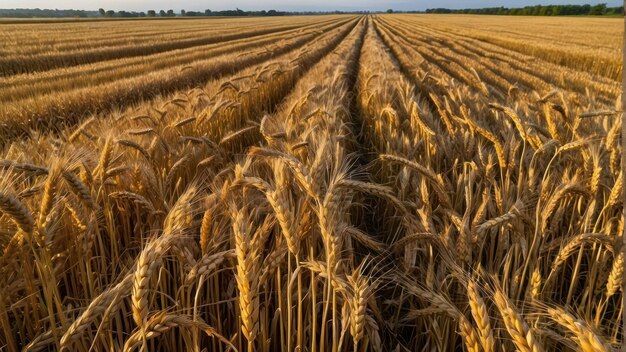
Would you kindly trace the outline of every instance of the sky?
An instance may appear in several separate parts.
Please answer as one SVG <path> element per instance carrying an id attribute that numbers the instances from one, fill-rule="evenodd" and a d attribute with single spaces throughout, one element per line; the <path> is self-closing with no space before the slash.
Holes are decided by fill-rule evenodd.
<path id="1" fill-rule="evenodd" d="M 397 10 L 423 10 L 436 7 L 456 8 L 504 7 L 520 7 L 541 4 L 588 4 L 606 3 L 610 6 L 620 6 L 624 3 L 619 0 L 500 0 L 393 0 L 389 1 L 379 0 L 319 0 L 315 1 L 299 0 L 232 0 L 228 1 L 218 0 L 95 0 L 88 1 L 80 0 L 0 0 L 0 8 L 43 8 L 96 10 L 101 7 L 107 10 L 145 11 L 149 10 L 172 9 L 178 13 L 182 8 L 188 11 L 221 10 L 240 8 L 244 10 L 267 10 L 271 9 L 287 11 L 324 11 L 339 10 L 348 11 L 359 10 L 382 11 L 390 8 Z"/>

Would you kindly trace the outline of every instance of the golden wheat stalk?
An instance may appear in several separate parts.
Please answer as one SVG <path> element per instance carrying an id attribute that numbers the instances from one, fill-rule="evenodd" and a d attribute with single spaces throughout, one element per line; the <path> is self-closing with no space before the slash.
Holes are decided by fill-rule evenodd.
<path id="1" fill-rule="evenodd" d="M 501 290 L 497 288 L 494 295 L 494 301 L 503 319 L 504 324 L 511 337 L 513 342 L 519 351 L 524 352 L 539 352 L 544 350 L 531 329 L 522 318 L 522 317 Z"/>
<path id="2" fill-rule="evenodd" d="M 595 333 L 587 323 L 579 319 L 578 319 L 561 308 L 556 307 L 554 308 L 548 308 L 547 312 L 553 321 L 565 328 L 570 332 L 572 340 L 578 344 L 579 348 L 584 351 L 601 352 L 608 352 L 612 350 L 610 346 L 597 334 Z"/>
<path id="3" fill-rule="evenodd" d="M 209 326 L 201 320 L 194 320 L 190 317 L 182 315 L 170 314 L 166 312 L 160 312 L 155 314 L 148 320 L 144 329 L 133 333 L 124 344 L 124 351 L 132 351 L 145 341 L 156 338 L 175 328 L 197 328 L 204 332 L 207 336 L 216 338 L 230 348 L 235 349 L 235 346 L 227 339 L 221 335 L 213 328 Z"/>
<path id="4" fill-rule="evenodd" d="M 467 291 L 471 312 L 475 322 L 476 322 L 481 345 L 485 352 L 491 352 L 495 350 L 495 342 L 489 316 L 487 307 L 478 290 L 476 283 L 472 280 L 469 280 L 467 286 Z"/>

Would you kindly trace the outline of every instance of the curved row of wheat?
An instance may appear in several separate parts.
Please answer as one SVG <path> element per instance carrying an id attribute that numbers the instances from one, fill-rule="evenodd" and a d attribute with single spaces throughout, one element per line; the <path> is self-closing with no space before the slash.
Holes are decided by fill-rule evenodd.
<path id="1" fill-rule="evenodd" d="M 618 82 L 608 78 L 558 65 L 527 55 L 470 38 L 416 25 L 399 22 L 389 28 L 411 38 L 411 45 L 430 58 L 429 61 L 436 61 L 444 64 L 451 63 L 457 67 L 449 73 L 457 77 L 468 77 L 473 80 L 478 75 L 473 72 L 480 72 L 479 79 L 483 80 L 500 95 L 504 94 L 512 90 L 524 92 L 538 91 L 542 95 L 555 88 L 568 93 L 574 99 L 581 97 L 586 98 L 584 94 L 593 94 L 595 102 L 612 105 L 615 101 L 620 92 Z"/>
<path id="2" fill-rule="evenodd" d="M 579 101 L 582 106 L 593 102 L 598 106 L 590 107 L 598 109 L 613 105 L 621 92 L 619 82 L 585 71 L 562 66 L 478 40 L 464 36 L 430 28 L 424 28 L 422 24 L 418 24 L 393 18 L 381 17 L 378 22 L 392 36 L 412 47 L 427 61 L 438 66 L 451 76 L 469 84 L 482 80 L 486 83 L 492 94 L 502 97 L 513 92 L 524 94 L 536 91 L 542 96 L 554 88 L 568 94 L 568 100 Z M 518 96 L 510 96 L 513 101 Z"/>
<path id="3" fill-rule="evenodd" d="M 115 22 L 105 22 L 86 24 L 37 24 L 3 25 L 3 42 L 7 44 L 5 52 L 0 58 L 0 76 L 5 76 L 22 73 L 30 73 L 109 60 L 146 55 L 237 39 L 295 28 L 318 21 L 311 17 L 291 18 L 287 20 L 283 17 L 272 19 L 259 23 L 259 19 L 241 19 L 237 21 L 230 21 L 222 19 L 213 20 L 165 21 L 146 21 L 126 22 L 122 25 Z M 111 40 L 101 34 L 109 32 L 117 26 L 124 28 L 138 26 L 142 29 L 136 36 L 131 32 L 121 38 Z M 195 29 L 199 30 L 178 34 L 175 28 L 184 28 Z M 32 45 L 29 45 L 29 38 L 32 38 Z M 41 30 L 43 25 L 49 30 Z"/>
<path id="4" fill-rule="evenodd" d="M 458 34 L 481 43 L 490 43 L 511 51 L 535 57 L 546 63 L 551 63 L 569 68 L 576 72 L 585 72 L 614 80 L 620 80 L 622 70 L 621 53 L 624 27 L 619 19 L 554 17 L 550 18 L 532 17 L 518 17 L 504 16 L 500 17 L 468 16 L 397 16 L 397 19 L 412 27 L 425 27 L 435 30 Z"/>
<path id="5" fill-rule="evenodd" d="M 378 182 L 391 185 L 395 197 L 407 207 L 399 219 L 397 207 L 390 204 L 379 209 L 385 240 L 396 252 L 392 261 L 398 265 L 397 282 L 413 298 L 389 299 L 396 307 L 384 307 L 385 311 L 401 311 L 389 325 L 412 324 L 428 334 L 412 335 L 406 348 L 413 349 L 424 346 L 440 349 L 452 349 L 463 341 L 467 350 L 494 350 L 501 346 L 505 350 L 550 350 L 565 348 L 605 351 L 620 344 L 619 327 L 620 297 L 615 297 L 622 280 L 621 234 L 623 230 L 621 194 L 622 184 L 618 119 L 612 118 L 581 118 L 575 106 L 553 104 L 544 107 L 545 102 L 534 102 L 518 96 L 513 107 L 498 105 L 502 100 L 473 84 L 455 82 L 432 71 L 402 55 L 408 48 L 402 45 L 394 46 L 395 39 L 382 30 L 383 38 L 392 44 L 390 51 L 398 56 L 400 65 L 395 65 L 374 32 L 368 36 L 361 59 L 362 70 L 358 87 L 365 137 L 380 159 L 373 168 Z M 404 72 L 414 72 L 407 82 L 400 73 L 404 64 Z M 560 104 L 574 104 L 562 97 Z M 412 307 L 405 313 L 401 305 Z"/>
<path id="6" fill-rule="evenodd" d="M 143 300 L 122 300 L 120 295 L 138 297 L 146 290 L 163 292 L 157 298 L 176 297 L 192 265 L 201 261 L 203 251 L 217 249 L 223 242 L 211 243 L 213 236 L 230 236 L 228 230 L 205 228 L 203 240 L 199 241 L 198 216 L 207 211 L 211 205 L 201 200 L 211 194 L 208 180 L 219 182 L 231 180 L 236 169 L 232 162 L 239 159 L 238 150 L 259 140 L 258 122 L 263 112 L 273 108 L 307 69 L 341 42 L 351 28 L 346 28 L 343 32 L 314 41 L 301 50 L 244 71 L 242 75 L 212 82 L 203 89 L 192 90 L 183 98 L 174 98 L 99 120 L 90 120 L 70 133 L 14 143 L 7 149 L 3 163 L 2 195 L 11 201 L 2 205 L 4 227 L 12 234 L 2 241 L 2 290 L 8 294 L 1 325 L 7 330 L 9 351 L 28 343 L 31 350 L 63 345 L 80 350 L 87 349 L 91 341 L 103 347 L 113 340 L 123 344 L 134 323 L 124 312 L 135 309 L 138 317 L 145 317 Z M 162 258 L 167 253 L 181 254 L 170 261 L 166 255 L 163 266 L 178 275 L 153 287 L 148 280 L 134 280 L 135 274 L 127 275 L 129 266 L 135 265 L 143 278 L 157 269 L 141 262 Z M 228 323 L 222 322 L 213 325 L 222 336 L 240 331 L 234 315 Z M 33 276 L 33 264 L 45 268 L 46 280 Z M 178 319 L 165 315 L 163 323 L 184 322 L 184 311 Z M 189 297 L 181 297 L 189 310 L 194 306 Z M 228 311 L 228 307 L 218 305 L 223 299 L 215 297 L 216 308 Z M 150 317 L 145 326 L 163 326 Z M 193 319 L 189 333 L 195 332 L 199 319 Z M 44 335 L 36 322 L 46 321 Z M 13 274 L 19 274 L 22 280 L 11 280 Z M 32 288 L 43 294 L 28 295 Z M 33 227 L 21 226 L 33 219 Z M 19 209 L 26 218 L 17 213 L 10 209 Z M 23 300 L 26 294 L 36 300 Z M 175 346 L 178 341 L 170 340 L 168 344 Z M 12 325 L 18 315 L 20 324 Z M 94 330 L 103 323 L 99 334 Z M 224 253 L 225 260 L 233 257 Z M 212 316 L 204 316 L 213 323 Z"/>
<path id="7" fill-rule="evenodd" d="M 188 21 L 174 21 L 164 22 L 159 19 L 149 19 L 141 21 L 127 21 L 123 25 L 97 21 L 86 21 L 82 23 L 68 23 L 64 21 L 52 24 L 48 23 L 41 25 L 38 20 L 11 24 L 3 26 L 2 38 L 12 46 L 4 47 L 1 52 L 7 56 L 16 55 L 31 55 L 48 51 L 68 52 L 84 50 L 102 45 L 107 46 L 118 46 L 141 43 L 140 38 L 151 40 L 170 35 L 177 39 L 187 39 L 196 35 L 197 37 L 199 31 L 213 31 L 222 27 L 230 27 L 234 25 L 222 19 L 215 21 L 192 19 Z M 257 23 L 250 19 L 241 22 L 240 29 L 250 29 Z M 275 24 L 278 19 L 268 21 L 268 24 Z M 106 36 L 100 35 L 105 31 L 110 34 Z M 15 46 L 20 43 L 24 44 L 20 47 Z M 21 37 L 22 41 L 18 42 Z"/>
<path id="8" fill-rule="evenodd" d="M 91 113 L 114 111 L 153 97 L 193 87 L 210 79 L 234 73 L 243 68 L 258 64 L 275 56 L 286 53 L 302 46 L 320 36 L 332 36 L 347 29 L 355 20 L 336 24 L 334 23 L 318 29 L 313 29 L 273 44 L 272 50 L 261 50 L 257 51 L 241 48 L 235 52 L 229 52 L 212 58 L 199 61 L 184 70 L 179 67 L 167 67 L 145 75 L 117 80 L 97 86 L 27 98 L 14 104 L 6 104 L 0 111 L 0 133 L 5 141 L 28 133 L 31 129 L 43 131 L 57 131 L 65 127 L 78 123 Z"/>
<path id="9" fill-rule="evenodd" d="M 116 80 L 140 76 L 160 69 L 176 67 L 180 70 L 186 70 L 203 63 L 204 60 L 228 53 L 250 51 L 272 50 L 271 44 L 278 42 L 290 36 L 301 35 L 310 30 L 322 29 L 327 25 L 335 22 L 337 26 L 342 22 L 335 19 L 330 21 L 318 22 L 287 30 L 279 30 L 268 34 L 248 35 L 242 38 L 182 49 L 172 50 L 160 53 L 120 59 L 101 61 L 95 63 L 76 66 L 64 67 L 37 73 L 14 75 L 0 78 L 0 85 L 7 88 L 0 90 L 0 101 L 10 101 L 13 105 L 21 99 L 76 90 L 87 86 L 93 87 Z"/>

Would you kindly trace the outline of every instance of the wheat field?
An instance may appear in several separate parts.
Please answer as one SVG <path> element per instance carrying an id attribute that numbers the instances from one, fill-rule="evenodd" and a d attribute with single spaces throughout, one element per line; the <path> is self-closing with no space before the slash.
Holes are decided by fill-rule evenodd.
<path id="1" fill-rule="evenodd" d="M 0 225 L 0 351 L 615 351 L 622 345 L 624 244 L 621 102 L 623 20 L 599 18 L 534 18 L 455 15 L 384 15 L 229 19 L 58 23 L 0 23 Z"/>

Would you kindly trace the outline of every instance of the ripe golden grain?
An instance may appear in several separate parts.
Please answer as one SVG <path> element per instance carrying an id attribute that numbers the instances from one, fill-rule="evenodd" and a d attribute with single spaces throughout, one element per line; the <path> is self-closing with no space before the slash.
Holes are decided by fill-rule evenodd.
<path id="1" fill-rule="evenodd" d="M 184 19 L 128 21 L 115 27 L 98 22 L 50 23 L 42 33 L 29 24 L 6 25 L 6 54 L 0 58 L 0 87 L 0 149 L 0 293 L 0 345 L 9 350 L 172 350 L 307 351 L 468 350 L 611 350 L 622 344 L 623 252 L 618 239 L 623 227 L 619 84 L 622 63 L 616 56 L 623 23 L 613 19 L 400 15 L 379 14 L 225 19 Z M 558 38 L 559 46 L 538 37 Z"/>

